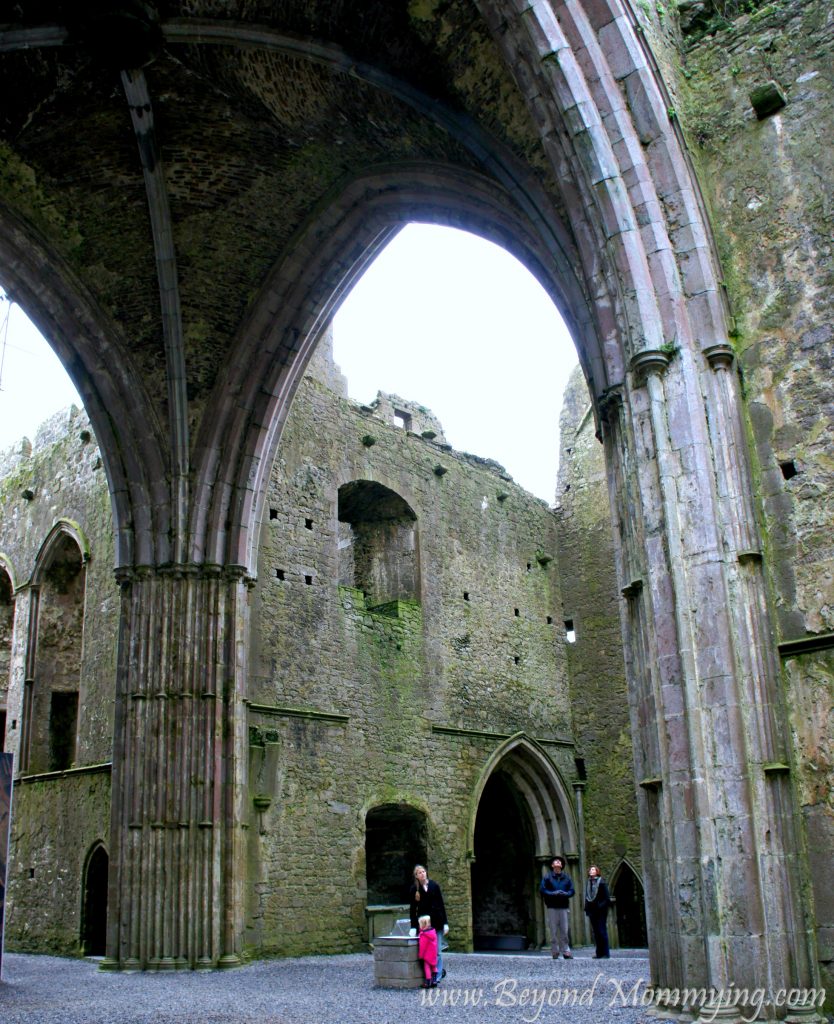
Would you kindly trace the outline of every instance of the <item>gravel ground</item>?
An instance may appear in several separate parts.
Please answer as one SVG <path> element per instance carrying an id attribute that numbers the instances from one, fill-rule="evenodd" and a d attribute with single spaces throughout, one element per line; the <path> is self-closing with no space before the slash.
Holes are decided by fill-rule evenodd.
<path id="1" fill-rule="evenodd" d="M 578 950 L 573 961 L 553 961 L 549 955 L 447 954 L 443 959 L 449 973 L 442 986 L 434 990 L 389 990 L 374 987 L 373 958 L 366 954 L 260 961 L 229 971 L 129 974 L 100 972 L 95 961 L 15 954 L 4 956 L 0 1000 L 1 1024 L 259 1024 L 404 1024 L 404 1019 L 495 1024 L 547 1022 L 642 1024 L 648 1020 L 646 1009 L 633 1005 L 632 987 L 637 983 L 638 1000 L 648 981 L 648 959 L 627 954 L 604 961 L 591 960 L 591 951 Z"/>

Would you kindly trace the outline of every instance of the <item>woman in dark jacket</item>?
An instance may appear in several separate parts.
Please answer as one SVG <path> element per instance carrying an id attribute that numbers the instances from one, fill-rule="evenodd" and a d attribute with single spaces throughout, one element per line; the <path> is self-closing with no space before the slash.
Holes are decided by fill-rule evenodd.
<path id="1" fill-rule="evenodd" d="M 590 921 L 596 946 L 595 958 L 610 958 L 609 942 L 607 930 L 607 916 L 610 903 L 610 894 L 605 881 L 602 877 L 599 868 L 595 865 L 591 865 L 588 870 L 588 877 L 585 887 L 585 895 L 584 910 Z"/>
<path id="2" fill-rule="evenodd" d="M 437 979 L 442 979 L 447 972 L 443 969 L 442 952 L 442 939 L 449 932 L 447 917 L 441 889 L 436 882 L 429 880 L 426 868 L 419 864 L 415 866 L 413 874 L 414 880 L 410 893 L 410 919 L 413 936 L 417 934 L 419 916 L 428 915 L 431 919 L 432 927 L 436 930 L 438 939 Z"/>

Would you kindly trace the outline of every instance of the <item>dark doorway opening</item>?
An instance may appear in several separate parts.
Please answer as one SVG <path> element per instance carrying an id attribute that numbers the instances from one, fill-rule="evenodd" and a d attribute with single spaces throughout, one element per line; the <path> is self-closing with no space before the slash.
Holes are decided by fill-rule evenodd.
<path id="1" fill-rule="evenodd" d="M 644 948 L 648 945 L 643 885 L 628 864 L 622 863 L 613 890 L 616 910 L 617 928 L 620 946 L 624 948 Z"/>
<path id="2" fill-rule="evenodd" d="M 425 815 L 419 810 L 404 804 L 388 804 L 371 809 L 366 816 L 366 879 L 369 904 L 386 905 L 407 903 L 415 864 L 426 864 L 427 834 Z"/>
<path id="3" fill-rule="evenodd" d="M 104 956 L 106 951 L 106 929 L 107 919 L 109 858 L 104 846 L 100 844 L 95 847 L 88 859 L 84 877 L 82 927 L 81 942 L 84 955 L 91 956 Z"/>
<path id="4" fill-rule="evenodd" d="M 532 901 L 535 890 L 535 866 L 534 847 L 526 805 L 511 779 L 502 772 L 496 772 L 488 779 L 479 803 L 475 827 L 474 850 L 475 858 L 472 868 L 473 937 L 475 950 L 502 949 L 526 949 L 532 937 L 533 921 Z"/>

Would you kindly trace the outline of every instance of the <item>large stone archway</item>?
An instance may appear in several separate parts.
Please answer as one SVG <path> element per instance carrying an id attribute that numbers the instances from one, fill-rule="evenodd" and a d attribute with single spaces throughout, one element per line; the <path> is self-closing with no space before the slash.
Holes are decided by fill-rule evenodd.
<path id="1" fill-rule="evenodd" d="M 280 25 L 242 5 L 168 5 L 166 18 L 126 0 L 101 21 L 96 8 L 66 24 L 59 16 L 0 28 L 1 75 L 17 84 L 7 111 L 0 253 L 4 282 L 54 343 L 85 400 L 105 458 L 113 500 L 122 604 L 114 757 L 109 964 L 120 967 L 207 966 L 240 962 L 247 599 L 265 483 L 290 401 L 319 333 L 361 269 L 400 224 L 422 218 L 477 230 L 521 256 L 554 296 L 574 334 L 606 451 L 623 610 L 647 876 L 653 980 L 663 986 L 805 986 L 814 983 L 813 937 L 806 907 L 782 705 L 733 352 L 709 231 L 663 86 L 629 7 L 616 0 L 453 3 L 443 10 L 371 3 L 352 13 L 311 3 L 285 4 Z M 176 787 L 166 769 L 174 760 L 194 784 Z"/>

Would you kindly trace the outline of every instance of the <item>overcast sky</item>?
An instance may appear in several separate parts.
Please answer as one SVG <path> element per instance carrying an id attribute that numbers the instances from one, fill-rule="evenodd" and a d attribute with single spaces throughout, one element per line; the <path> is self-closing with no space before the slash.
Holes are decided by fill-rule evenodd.
<path id="1" fill-rule="evenodd" d="M 558 416 L 564 384 L 577 361 L 574 346 L 551 300 L 525 267 L 501 248 L 464 232 L 427 225 L 409 225 L 387 246 L 348 297 L 334 320 L 335 359 L 348 379 L 350 397 L 368 404 L 380 389 L 429 407 L 442 422 L 448 442 L 456 448 L 500 461 L 517 482 L 551 504 L 554 498 L 558 451 Z M 80 401 L 56 357 L 19 308 L 0 302 L 0 451 L 14 445 L 25 435 L 33 439 L 38 425 L 53 412 Z M 8 332 L 2 329 L 8 313 Z"/>

